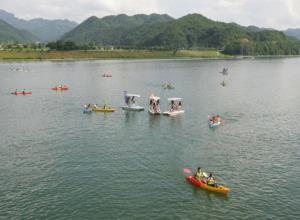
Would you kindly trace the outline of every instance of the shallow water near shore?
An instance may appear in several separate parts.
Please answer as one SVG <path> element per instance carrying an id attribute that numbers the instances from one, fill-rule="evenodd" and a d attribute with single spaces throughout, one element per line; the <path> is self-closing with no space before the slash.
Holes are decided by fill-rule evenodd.
<path id="1" fill-rule="evenodd" d="M 300 58 L 276 59 L 226 60 L 132 60 L 92 61 L 0 62 L 0 130 L 1 134 L 0 145 L 0 217 L 6 219 L 214 219 L 299 219 L 300 189 L 300 125 L 299 73 Z M 147 108 L 149 94 L 154 93 L 161 97 L 161 109 L 167 109 L 167 97 L 182 97 L 186 115 L 178 117 L 151 116 L 146 112 L 123 112 L 123 90 L 142 95 L 138 103 Z M 232 189 L 228 196 L 209 193 L 186 182 L 183 168 L 200 166 L 217 176 L 221 183 Z M 106 104 L 117 108 L 117 112 L 108 114 L 98 113 L 82 114 L 82 106 L 86 103 Z M 224 120 L 223 125 L 214 130 L 208 128 L 207 115 L 220 114 Z M 71 90 L 64 92 L 50 91 L 51 87 L 61 83 L 69 85 Z M 17 89 L 25 88 L 34 94 L 26 96 L 14 96 L 9 93 Z M 163 90 L 162 85 L 166 80 L 175 86 L 175 90 Z M 219 73 L 223 67 L 229 67 L 229 76 L 224 77 Z M 112 74 L 113 78 L 103 78 L 101 74 Z M 219 84 L 225 79 L 228 83 L 225 88 Z"/>

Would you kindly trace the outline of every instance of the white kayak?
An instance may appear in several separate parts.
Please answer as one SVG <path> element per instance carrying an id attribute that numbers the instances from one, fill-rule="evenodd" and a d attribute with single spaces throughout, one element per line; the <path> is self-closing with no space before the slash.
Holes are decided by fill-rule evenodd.
<path id="1" fill-rule="evenodd" d="M 138 106 L 123 106 L 122 109 L 128 111 L 143 111 L 144 109 L 144 107 Z"/>
<path id="2" fill-rule="evenodd" d="M 184 114 L 185 111 L 183 110 L 178 110 L 174 111 L 167 111 L 163 112 L 164 115 L 169 116 L 175 116 L 179 115 Z"/>

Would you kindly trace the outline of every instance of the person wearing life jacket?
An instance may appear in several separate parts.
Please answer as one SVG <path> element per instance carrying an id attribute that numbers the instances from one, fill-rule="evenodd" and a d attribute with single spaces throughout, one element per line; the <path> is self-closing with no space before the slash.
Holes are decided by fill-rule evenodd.
<path id="1" fill-rule="evenodd" d="M 216 121 L 217 123 L 221 122 L 221 118 L 220 115 L 217 115 L 216 117 Z"/>
<path id="2" fill-rule="evenodd" d="M 208 178 L 207 179 L 207 185 L 215 187 L 217 187 L 217 185 L 213 177 L 212 178 L 212 173 L 210 173 Z"/>
<path id="3" fill-rule="evenodd" d="M 204 178 L 204 175 L 202 170 L 201 167 L 198 167 L 198 168 L 194 176 L 195 176 L 196 179 L 200 181 L 201 180 Z"/>

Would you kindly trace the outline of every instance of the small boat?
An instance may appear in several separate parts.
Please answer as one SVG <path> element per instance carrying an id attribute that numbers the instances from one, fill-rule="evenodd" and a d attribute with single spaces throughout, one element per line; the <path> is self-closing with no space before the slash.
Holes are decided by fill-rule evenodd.
<path id="1" fill-rule="evenodd" d="M 10 94 L 15 95 L 30 95 L 33 93 L 31 92 L 27 92 L 24 91 L 20 92 L 13 92 Z"/>
<path id="2" fill-rule="evenodd" d="M 229 74 L 228 69 L 229 68 L 223 68 L 221 72 L 219 72 L 223 75 L 228 75 Z"/>
<path id="3" fill-rule="evenodd" d="M 88 108 L 84 108 L 83 112 L 84 114 L 88 114 L 92 113 L 92 109 Z"/>
<path id="4" fill-rule="evenodd" d="M 140 98 L 140 95 L 136 94 L 130 94 L 126 91 L 124 91 L 124 97 L 125 103 L 126 105 L 122 107 L 123 110 L 130 111 L 143 111 L 144 109 L 144 107 L 136 105 L 136 98 Z"/>
<path id="5" fill-rule="evenodd" d="M 214 117 L 208 116 L 208 120 L 209 126 L 210 128 L 214 128 L 218 127 L 221 123 L 221 119 L 220 116 L 216 115 L 218 116 L 212 116 Z M 218 119 L 216 120 L 213 119 L 216 117 L 218 117 Z"/>
<path id="6" fill-rule="evenodd" d="M 170 98 L 168 99 L 169 105 L 169 110 L 162 113 L 165 115 L 168 116 L 174 116 L 182 114 L 184 114 L 185 111 L 182 108 L 182 98 Z"/>
<path id="7" fill-rule="evenodd" d="M 207 185 L 204 181 L 200 181 L 193 176 L 187 176 L 185 177 L 187 181 L 188 181 L 194 185 L 201 188 L 206 190 L 209 191 L 213 192 L 226 194 L 230 192 L 230 189 L 224 186 L 219 185 L 217 186 L 216 187 Z"/>
<path id="8" fill-rule="evenodd" d="M 69 89 L 68 86 L 64 85 L 59 85 L 53 88 L 51 88 L 52 90 L 59 91 L 64 91 Z"/>
<path id="9" fill-rule="evenodd" d="M 112 75 L 108 74 L 103 74 L 102 77 L 112 77 Z"/>
<path id="10" fill-rule="evenodd" d="M 163 88 L 166 89 L 175 89 L 175 88 L 171 83 L 167 82 L 163 84 Z"/>
<path id="11" fill-rule="evenodd" d="M 160 97 L 155 96 L 152 94 L 151 96 L 150 94 L 149 100 L 150 100 L 149 104 L 149 108 L 148 110 L 149 114 L 154 115 L 159 115 L 161 114 L 160 105 Z"/>
<path id="12" fill-rule="evenodd" d="M 102 107 L 100 107 L 96 105 L 97 106 L 95 106 L 91 109 L 95 112 L 114 112 L 117 111 L 113 108 L 105 105 Z"/>

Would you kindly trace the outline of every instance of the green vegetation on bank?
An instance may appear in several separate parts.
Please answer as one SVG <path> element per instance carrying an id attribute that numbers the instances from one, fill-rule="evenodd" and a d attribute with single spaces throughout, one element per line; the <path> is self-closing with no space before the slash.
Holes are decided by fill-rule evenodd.
<path id="1" fill-rule="evenodd" d="M 146 50 L 109 50 L 85 51 L 81 50 L 65 51 L 56 51 L 30 50 L 26 51 L 18 50 L 5 50 L 0 52 L 0 59 L 31 59 L 35 60 L 60 59 L 147 59 L 188 58 L 220 58 L 227 57 L 215 50 L 181 50 L 176 52 L 176 54 L 172 51 Z"/>

